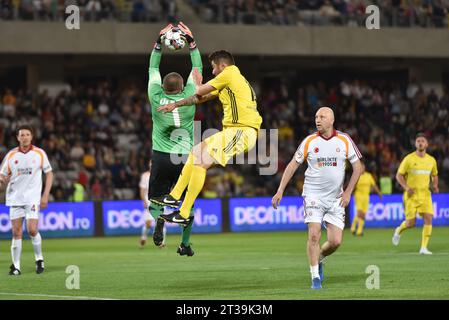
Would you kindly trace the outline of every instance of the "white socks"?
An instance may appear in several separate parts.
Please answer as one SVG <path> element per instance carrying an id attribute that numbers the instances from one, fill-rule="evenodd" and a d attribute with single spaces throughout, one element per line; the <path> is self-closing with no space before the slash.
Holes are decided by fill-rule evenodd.
<path id="1" fill-rule="evenodd" d="M 12 261 L 16 269 L 20 270 L 20 261 L 22 249 L 22 239 L 12 239 L 11 247 L 11 251 Z M 38 234 L 34 237 L 30 236 L 32 243 L 34 251 L 36 261 L 41 260 L 43 260 L 42 249 L 42 239 L 40 233 L 36 233 Z"/>
<path id="2" fill-rule="evenodd" d="M 22 247 L 22 239 L 12 239 L 11 249 L 12 261 L 16 269 L 20 270 L 20 262 Z"/>
<path id="3" fill-rule="evenodd" d="M 150 229 L 146 227 L 145 223 L 142 227 L 141 235 L 141 239 L 144 240 L 146 240 L 148 235 L 148 232 Z"/>
<path id="4" fill-rule="evenodd" d="M 35 257 L 35 259 L 36 261 L 41 260 L 43 260 L 42 249 L 42 239 L 40 233 L 36 233 L 38 234 L 34 237 L 30 237 L 32 241 Z"/>
<path id="5" fill-rule="evenodd" d="M 319 275 L 319 269 L 318 265 L 314 265 L 316 266 L 310 266 L 310 272 L 313 280 L 313 278 L 317 278 L 321 277 Z"/>

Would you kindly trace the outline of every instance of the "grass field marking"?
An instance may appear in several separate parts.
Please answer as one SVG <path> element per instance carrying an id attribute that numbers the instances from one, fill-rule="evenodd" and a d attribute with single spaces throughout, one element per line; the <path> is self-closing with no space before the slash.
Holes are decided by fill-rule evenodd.
<path id="1" fill-rule="evenodd" d="M 119 299 L 105 298 L 94 297 L 80 296 L 75 296 L 55 295 L 40 294 L 22 293 L 16 293 L 0 292 L 0 295 L 9 296 L 24 296 L 33 297 L 62 298 L 74 299 L 91 300 L 117 300 Z"/>

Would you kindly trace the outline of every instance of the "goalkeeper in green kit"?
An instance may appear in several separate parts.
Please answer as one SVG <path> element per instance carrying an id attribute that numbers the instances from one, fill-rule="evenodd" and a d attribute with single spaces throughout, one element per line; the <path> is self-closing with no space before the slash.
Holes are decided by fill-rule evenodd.
<path id="1" fill-rule="evenodd" d="M 202 63 L 200 53 L 196 46 L 192 33 L 187 26 L 180 22 L 177 27 L 188 42 L 192 66 L 192 70 L 185 86 L 183 78 L 177 72 L 172 72 L 166 75 L 161 82 L 159 67 L 161 57 L 162 41 L 166 32 L 173 28 L 172 23 L 161 30 L 151 53 L 149 71 L 148 95 L 151 106 L 153 127 L 152 136 L 152 164 L 150 176 L 148 197 L 150 201 L 149 209 L 150 213 L 157 222 L 153 234 L 153 240 L 156 246 L 161 246 L 164 242 L 164 220 L 159 217 L 164 211 L 164 206 L 158 204 L 163 196 L 169 193 L 172 187 L 177 181 L 193 145 L 194 118 L 196 107 L 176 109 L 174 113 L 165 113 L 157 112 L 157 107 L 189 97 L 195 93 L 196 86 L 194 73 L 202 73 Z M 183 226 L 182 241 L 177 251 L 180 255 L 192 256 L 194 253 L 190 245 L 190 237 L 194 216 L 194 209 L 192 209 L 187 224 Z"/>

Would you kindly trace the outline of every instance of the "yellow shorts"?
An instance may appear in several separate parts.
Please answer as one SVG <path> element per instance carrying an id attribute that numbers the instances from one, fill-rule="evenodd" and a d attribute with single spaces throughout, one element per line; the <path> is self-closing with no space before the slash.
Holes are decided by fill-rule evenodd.
<path id="1" fill-rule="evenodd" d="M 413 196 L 409 197 L 407 193 L 404 193 L 403 198 L 406 220 L 415 219 L 418 212 L 421 216 L 423 213 L 434 214 L 433 209 L 433 205 L 431 196 L 419 197 Z"/>
<path id="2" fill-rule="evenodd" d="M 355 194 L 355 202 L 356 210 L 358 211 L 362 211 L 363 213 L 367 213 L 369 206 L 369 195 L 367 196 L 363 195 L 363 196 Z"/>
<path id="3" fill-rule="evenodd" d="M 205 142 L 207 145 L 207 151 L 218 163 L 224 167 L 233 156 L 243 153 L 253 148 L 256 144 L 258 133 L 256 129 L 249 127 L 226 127 L 221 131 L 207 138 Z"/>

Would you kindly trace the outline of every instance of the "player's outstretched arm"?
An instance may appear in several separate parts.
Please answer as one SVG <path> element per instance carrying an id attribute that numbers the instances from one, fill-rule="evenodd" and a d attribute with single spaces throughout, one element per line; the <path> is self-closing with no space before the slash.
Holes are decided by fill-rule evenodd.
<path id="1" fill-rule="evenodd" d="M 161 30 L 154 44 L 153 49 L 150 56 L 149 67 L 148 95 L 151 96 L 152 92 L 152 89 L 161 89 L 161 77 L 160 73 L 159 68 L 162 52 L 162 40 L 166 32 L 170 30 L 174 26 L 171 24 L 169 24 Z"/>
<path id="2" fill-rule="evenodd" d="M 203 66 L 202 62 L 201 55 L 198 49 L 192 33 L 190 29 L 182 22 L 178 23 L 178 27 L 182 32 L 189 44 L 192 69 L 187 81 L 186 89 L 191 90 L 191 94 L 195 92 L 196 88 L 202 84 L 202 76 Z"/>
<path id="3" fill-rule="evenodd" d="M 283 196 L 286 187 L 296 171 L 299 168 L 300 164 L 295 160 L 294 156 L 287 166 L 284 172 L 279 186 L 277 192 L 273 197 L 272 200 L 272 204 L 273 208 L 277 209 Z"/>
<path id="4" fill-rule="evenodd" d="M 353 171 L 349 182 L 341 197 L 340 206 L 345 207 L 349 204 L 351 195 L 359 179 L 362 172 L 362 166 L 360 160 L 358 160 L 353 163 L 352 164 Z"/>
<path id="5" fill-rule="evenodd" d="M 171 112 L 178 107 L 195 105 L 196 104 L 200 104 L 207 101 L 212 100 L 216 98 L 216 96 L 212 94 L 208 94 L 204 96 L 199 96 L 195 94 L 186 98 L 166 105 L 161 106 L 156 110 L 159 112 L 168 113 L 166 112 Z"/>

